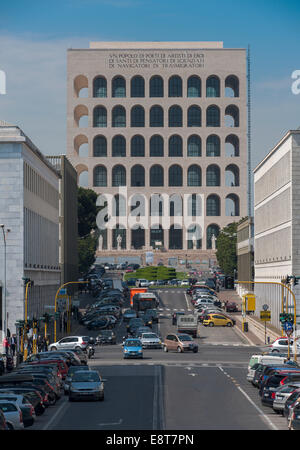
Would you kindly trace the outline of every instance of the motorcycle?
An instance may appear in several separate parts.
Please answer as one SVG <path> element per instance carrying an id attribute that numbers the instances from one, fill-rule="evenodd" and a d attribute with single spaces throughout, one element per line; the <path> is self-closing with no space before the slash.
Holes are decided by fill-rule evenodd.
<path id="1" fill-rule="evenodd" d="M 89 342 L 86 348 L 86 352 L 87 352 L 88 359 L 91 359 L 95 352 L 94 346 L 95 342 L 94 338 L 90 338 Z"/>

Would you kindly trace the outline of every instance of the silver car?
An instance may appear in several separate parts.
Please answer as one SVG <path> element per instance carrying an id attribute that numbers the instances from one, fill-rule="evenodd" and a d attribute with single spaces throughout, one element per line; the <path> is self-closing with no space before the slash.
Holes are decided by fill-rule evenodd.
<path id="1" fill-rule="evenodd" d="M 17 403 L 9 400 L 0 400 L 0 408 L 2 411 L 4 415 L 8 428 L 12 430 L 19 430 L 24 429 L 24 425 L 23 420 L 21 409 L 19 407 Z"/>
<path id="2" fill-rule="evenodd" d="M 69 336 L 64 338 L 63 338 L 58 341 L 54 343 L 50 344 L 49 349 L 50 351 L 61 350 L 75 349 L 79 348 L 80 349 L 85 350 L 88 344 L 89 340 L 89 336 Z"/>
<path id="3" fill-rule="evenodd" d="M 69 388 L 69 402 L 77 399 L 86 399 L 92 398 L 96 400 L 104 400 L 104 384 L 98 371 L 93 371 L 79 371 L 74 374 L 70 383 Z"/>
<path id="4" fill-rule="evenodd" d="M 161 349 L 162 347 L 162 343 L 160 338 L 154 333 L 141 333 L 141 334 L 137 336 L 140 340 L 142 343 L 143 348 L 157 348 Z"/>
<path id="5" fill-rule="evenodd" d="M 291 384 L 285 385 L 277 389 L 275 393 L 275 397 L 273 403 L 273 410 L 278 413 L 282 413 L 282 415 L 284 411 L 285 403 L 288 398 L 294 391 L 300 387 L 300 383 L 295 383 Z"/>
<path id="6" fill-rule="evenodd" d="M 64 391 L 65 395 L 68 395 L 70 386 L 70 384 L 75 373 L 76 373 L 79 371 L 89 371 L 90 369 L 88 365 L 85 365 L 81 366 L 71 366 L 68 371 L 67 375 L 64 381 Z"/>

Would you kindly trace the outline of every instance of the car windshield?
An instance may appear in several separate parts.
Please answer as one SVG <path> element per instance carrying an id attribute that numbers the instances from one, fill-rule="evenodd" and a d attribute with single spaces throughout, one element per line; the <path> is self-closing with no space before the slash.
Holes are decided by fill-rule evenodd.
<path id="1" fill-rule="evenodd" d="M 178 337 L 180 338 L 180 341 L 192 341 L 192 338 L 190 336 L 186 335 Z"/>
<path id="2" fill-rule="evenodd" d="M 73 382 L 99 382 L 100 380 L 99 376 L 97 373 L 93 372 L 81 371 L 79 371 L 75 373 L 73 377 Z"/>
<path id="3" fill-rule="evenodd" d="M 128 340 L 125 342 L 125 346 L 130 347 L 135 347 L 140 346 L 142 345 L 140 341 L 138 340 Z"/>
<path id="4" fill-rule="evenodd" d="M 157 337 L 157 335 L 153 333 L 149 333 L 147 334 L 143 334 L 143 338 L 149 338 L 156 339 Z"/>

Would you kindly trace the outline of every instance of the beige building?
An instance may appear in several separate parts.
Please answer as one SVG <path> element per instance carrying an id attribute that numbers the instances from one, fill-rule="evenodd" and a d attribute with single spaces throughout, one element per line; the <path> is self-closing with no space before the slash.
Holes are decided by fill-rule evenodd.
<path id="1" fill-rule="evenodd" d="M 254 251 L 255 263 L 255 281 L 262 282 L 280 282 L 288 276 L 300 277 L 300 212 L 299 208 L 300 202 L 299 198 L 300 190 L 300 130 L 292 130 L 287 132 L 281 140 L 254 170 L 254 197 L 255 247 Z M 279 316 L 282 306 L 281 301 L 273 295 L 269 285 L 258 285 L 254 286 L 257 297 L 256 309 L 258 314 L 263 304 L 268 304 L 272 309 L 273 313 L 272 318 L 273 324 L 279 326 Z M 299 293 L 299 286 L 293 287 L 298 303 Z"/>
<path id="2" fill-rule="evenodd" d="M 99 244 L 98 256 L 108 257 L 123 254 L 125 259 L 153 250 L 155 261 L 189 260 L 192 266 L 215 261 L 214 238 L 224 226 L 247 215 L 247 102 L 246 49 L 225 49 L 222 42 L 92 42 L 89 49 L 68 49 L 67 88 L 67 156 L 77 171 L 79 184 L 93 189 L 100 195 L 99 204 L 105 208 L 98 222 L 105 216 L 108 221 Z"/>

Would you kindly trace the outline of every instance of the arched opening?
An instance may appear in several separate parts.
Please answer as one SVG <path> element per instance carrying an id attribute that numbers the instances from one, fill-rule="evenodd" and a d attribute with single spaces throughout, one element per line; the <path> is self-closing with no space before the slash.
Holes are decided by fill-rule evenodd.
<path id="1" fill-rule="evenodd" d="M 93 97 L 100 98 L 106 98 L 107 96 L 107 79 L 102 76 L 97 76 L 93 81 Z"/>
<path id="2" fill-rule="evenodd" d="M 126 82 L 124 78 L 120 76 L 116 76 L 112 81 L 112 97 L 120 97 L 118 98 L 126 97 Z"/>
<path id="3" fill-rule="evenodd" d="M 118 166 L 114 166 L 112 170 L 112 185 L 113 187 L 126 186 L 126 171 L 125 167 L 121 165 L 116 165 Z"/>
<path id="4" fill-rule="evenodd" d="M 220 120 L 220 109 L 218 106 L 212 105 L 207 108 L 206 117 L 206 126 L 209 127 L 220 127 L 221 125 Z"/>
<path id="5" fill-rule="evenodd" d="M 192 76 L 188 78 L 187 87 L 187 97 L 201 97 L 201 79 L 197 76 Z"/>
<path id="6" fill-rule="evenodd" d="M 95 137 L 93 141 L 93 156 L 96 157 L 107 157 L 107 140 L 105 136 L 100 135 Z"/>
<path id="7" fill-rule="evenodd" d="M 227 77 L 225 81 L 225 96 L 228 97 L 239 97 L 239 80 L 235 75 L 231 75 Z"/>
<path id="8" fill-rule="evenodd" d="M 164 125 L 164 112 L 162 107 L 157 105 L 154 106 L 150 108 L 150 127 L 163 127 Z"/>
<path id="9" fill-rule="evenodd" d="M 107 170 L 105 166 L 100 165 L 95 167 L 94 166 L 93 175 L 93 186 L 96 187 L 106 187 L 107 185 Z"/>
<path id="10" fill-rule="evenodd" d="M 139 105 L 135 105 L 137 106 L 132 107 L 131 112 L 131 127 L 144 127 L 145 125 L 145 112 L 143 107 Z"/>
<path id="11" fill-rule="evenodd" d="M 112 142 L 112 157 L 126 157 L 126 140 L 124 136 L 120 135 L 117 135 L 113 137 Z"/>
<path id="12" fill-rule="evenodd" d="M 163 197 L 160 195 L 162 194 L 152 194 L 150 198 L 150 216 L 153 217 L 162 217 L 163 215 L 163 205 L 164 207 Z"/>
<path id="13" fill-rule="evenodd" d="M 193 165 L 188 168 L 187 179 L 188 183 L 187 183 L 189 187 L 194 187 L 192 186 L 199 187 L 202 185 L 202 176 L 201 167 L 197 165 Z"/>
<path id="14" fill-rule="evenodd" d="M 228 127 L 239 127 L 239 110 L 237 106 L 233 105 L 229 105 L 225 110 L 225 126 Z"/>
<path id="15" fill-rule="evenodd" d="M 127 217 L 126 200 L 124 196 L 120 194 L 117 194 L 113 196 L 112 213 L 113 217 Z"/>
<path id="16" fill-rule="evenodd" d="M 202 215 L 202 199 L 200 195 L 195 193 L 188 197 L 188 217 L 201 217 Z"/>
<path id="17" fill-rule="evenodd" d="M 187 126 L 190 127 L 201 127 L 201 108 L 197 106 L 193 105 L 188 108 L 187 115 Z"/>
<path id="18" fill-rule="evenodd" d="M 206 97 L 220 97 L 220 79 L 216 76 L 211 76 L 207 78 L 206 85 Z"/>
<path id="19" fill-rule="evenodd" d="M 150 168 L 150 186 L 153 187 L 160 187 L 164 186 L 164 170 L 162 166 L 158 165 L 155 165 Z"/>
<path id="20" fill-rule="evenodd" d="M 188 138 L 188 145 L 187 143 L 188 151 L 188 156 L 191 157 L 201 157 L 202 153 L 202 145 L 201 138 L 197 135 L 193 135 Z"/>
<path id="21" fill-rule="evenodd" d="M 124 107 L 120 106 L 115 106 L 112 111 L 112 127 L 126 127 L 126 111 Z"/>
<path id="22" fill-rule="evenodd" d="M 149 88 L 150 92 L 150 96 L 151 98 L 158 97 L 163 97 L 164 95 L 164 83 L 162 77 L 158 76 L 153 76 L 150 80 L 150 84 Z"/>
<path id="23" fill-rule="evenodd" d="M 239 173 L 239 169 L 237 165 L 232 164 L 228 166 L 227 166 L 225 170 L 225 184 L 226 186 L 235 187 L 240 185 Z"/>
<path id="24" fill-rule="evenodd" d="M 216 217 L 214 216 L 219 216 L 221 215 L 220 202 L 220 197 L 214 194 L 207 196 L 206 207 L 206 216 L 210 217 L 211 216 Z"/>
<path id="25" fill-rule="evenodd" d="M 101 106 L 98 106 L 94 108 L 93 113 L 93 127 L 107 127 L 107 111 L 105 107 Z"/>
<path id="26" fill-rule="evenodd" d="M 82 75 L 77 75 L 79 76 L 75 77 L 73 85 L 74 87 L 74 93 L 75 97 L 80 98 L 87 98 L 88 96 L 88 80 L 86 76 Z"/>
<path id="27" fill-rule="evenodd" d="M 170 217 L 181 217 L 183 216 L 183 212 L 182 197 L 178 194 L 172 194 L 169 199 L 169 213 Z"/>
<path id="28" fill-rule="evenodd" d="M 220 146 L 221 148 L 220 139 L 217 135 L 209 135 L 206 142 L 206 156 L 209 157 L 220 157 L 221 151 Z"/>
<path id="29" fill-rule="evenodd" d="M 77 155 L 81 157 L 88 157 L 88 139 L 86 135 L 80 134 L 81 135 L 77 135 L 74 139 L 74 149 Z"/>
<path id="30" fill-rule="evenodd" d="M 226 198 L 226 216 L 232 216 L 236 217 L 240 216 L 239 197 L 235 194 L 229 194 Z"/>
<path id="31" fill-rule="evenodd" d="M 84 164 L 80 164 L 76 166 L 77 175 L 78 183 L 79 188 L 80 187 L 88 187 L 89 182 L 88 177 L 88 170 L 87 166 L 83 165 Z"/>
<path id="32" fill-rule="evenodd" d="M 177 165 L 172 165 L 169 169 L 169 181 L 168 185 L 171 187 L 179 187 L 183 186 L 183 171 L 181 166 Z"/>
<path id="33" fill-rule="evenodd" d="M 240 152 L 239 151 L 239 138 L 235 135 L 231 134 L 226 137 L 225 142 L 226 153 L 226 157 L 238 157 Z"/>
<path id="34" fill-rule="evenodd" d="M 126 249 L 126 230 L 123 225 L 117 224 L 115 228 L 113 228 L 112 233 L 112 246 L 114 249 L 118 249 L 119 244 L 121 249 Z"/>
<path id="35" fill-rule="evenodd" d="M 202 230 L 200 226 L 195 224 L 193 224 L 188 228 L 187 233 L 187 246 L 190 251 L 192 249 L 197 250 L 202 249 Z"/>
<path id="36" fill-rule="evenodd" d="M 134 76 L 131 80 L 131 97 L 145 97 L 145 82 L 143 77 L 141 76 Z"/>
<path id="37" fill-rule="evenodd" d="M 145 185 L 145 170 L 143 166 L 141 165 L 136 165 L 131 168 L 131 186 L 134 187 L 144 187 Z"/>
<path id="38" fill-rule="evenodd" d="M 169 249 L 172 250 L 178 250 L 183 249 L 183 231 L 180 225 L 176 224 L 170 227 L 169 232 Z"/>
<path id="39" fill-rule="evenodd" d="M 139 135 L 136 135 L 132 137 L 131 142 L 131 157 L 144 157 L 145 155 L 145 141 L 143 136 Z"/>
<path id="40" fill-rule="evenodd" d="M 174 75 L 169 78 L 168 86 L 169 90 L 169 97 L 182 97 L 182 80 L 180 76 Z"/>
<path id="41" fill-rule="evenodd" d="M 75 123 L 78 128 L 84 128 L 88 127 L 88 109 L 86 106 L 82 105 L 77 105 L 74 110 L 74 117 Z"/>
<path id="42" fill-rule="evenodd" d="M 182 157 L 183 155 L 183 142 L 181 136 L 177 135 L 172 135 L 169 139 L 169 157 Z"/>
<path id="43" fill-rule="evenodd" d="M 145 202 L 145 198 L 143 195 L 139 194 L 134 194 L 130 199 L 130 215 L 134 217 L 145 217 L 145 209 L 146 207 Z"/>
<path id="44" fill-rule="evenodd" d="M 206 238 L 207 244 L 206 246 L 207 250 L 211 250 L 211 249 L 215 250 L 216 248 L 216 240 L 218 237 L 220 232 L 220 228 L 218 225 L 214 224 L 207 226 Z"/>
<path id="45" fill-rule="evenodd" d="M 145 231 L 143 227 L 139 225 L 135 225 L 131 231 L 131 245 L 133 249 L 141 249 L 144 245 L 145 247 Z"/>
<path id="46" fill-rule="evenodd" d="M 159 135 L 155 135 L 150 138 L 150 157 L 163 157 L 164 155 L 164 142 L 163 138 Z"/>
<path id="47" fill-rule="evenodd" d="M 183 120 L 182 109 L 180 106 L 174 105 L 169 108 L 169 127 L 182 127 L 183 125 Z"/>
<path id="48" fill-rule="evenodd" d="M 219 166 L 215 165 L 212 165 L 208 166 L 206 174 L 206 186 L 220 186 L 220 170 Z"/>
<path id="49" fill-rule="evenodd" d="M 150 233 L 150 245 L 153 249 L 158 248 L 162 248 L 160 247 L 164 246 L 164 231 L 161 225 L 158 224 L 156 225 L 151 226 Z"/>

